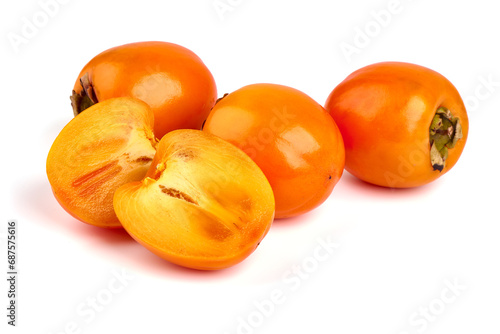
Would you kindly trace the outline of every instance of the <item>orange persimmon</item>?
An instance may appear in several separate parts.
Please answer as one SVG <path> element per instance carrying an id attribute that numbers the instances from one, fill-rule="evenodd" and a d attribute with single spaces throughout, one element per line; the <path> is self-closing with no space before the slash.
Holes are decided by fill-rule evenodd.
<path id="1" fill-rule="evenodd" d="M 139 99 L 147 103 L 153 110 L 155 117 L 155 126 L 154 130 L 156 137 L 160 138 L 169 131 L 182 128 L 199 129 L 215 102 L 217 97 L 216 84 L 211 73 L 199 57 L 191 51 L 181 46 L 172 43 L 162 42 L 138 42 L 115 47 L 107 50 L 94 57 L 81 71 L 75 83 L 71 99 L 75 116 L 92 104 L 112 98 L 128 96 Z"/>
<path id="2" fill-rule="evenodd" d="M 90 107 L 83 113 L 72 119 L 62 130 L 53 143 L 46 162 L 46 172 L 54 194 L 61 206 L 74 217 L 86 223 L 101 227 L 122 227 L 114 212 L 112 200 L 114 192 L 119 186 L 129 182 L 140 180 L 144 177 L 154 157 L 156 140 L 153 134 L 154 115 L 148 105 L 139 100 L 123 97 L 103 101 Z"/>
<path id="3" fill-rule="evenodd" d="M 265 176 L 255 163 L 241 150 L 220 138 L 198 130 L 177 130 L 169 133 L 162 138 L 157 147 L 157 152 L 145 178 L 141 181 L 122 185 L 114 194 L 114 208 L 119 219 L 128 233 L 141 244 L 155 254 L 173 263 L 194 269 L 211 270 L 226 268 L 240 262 L 252 253 L 269 230 L 274 217 L 274 200 L 272 190 Z"/>
<path id="4" fill-rule="evenodd" d="M 321 105 L 305 94 L 295 89 L 285 86 L 273 84 L 253 84 L 239 89 L 220 100 L 213 108 L 203 127 L 203 131 L 216 135 L 236 145 L 248 154 L 264 172 L 272 187 L 276 203 L 276 218 L 292 217 L 310 211 L 326 200 L 341 177 L 344 167 L 344 148 L 341 135 L 334 121 Z"/>
<path id="5" fill-rule="evenodd" d="M 331 92 L 325 106 L 335 120 L 343 136 L 346 152 L 346 170 L 355 176 L 369 183 L 392 188 L 401 188 L 414 187 L 426 184 L 445 174 L 454 166 L 463 151 L 467 138 L 469 126 L 466 110 L 457 89 L 442 75 L 430 69 L 414 64 L 398 62 L 384 62 L 367 66 L 352 73 Z"/>

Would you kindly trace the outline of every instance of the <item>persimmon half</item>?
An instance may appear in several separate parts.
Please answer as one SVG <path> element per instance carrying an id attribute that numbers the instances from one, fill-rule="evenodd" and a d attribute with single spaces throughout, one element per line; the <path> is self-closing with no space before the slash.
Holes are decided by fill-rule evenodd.
<path id="1" fill-rule="evenodd" d="M 172 43 L 154 41 L 127 44 L 109 49 L 96 56 L 86 64 L 79 74 L 74 86 L 71 100 L 75 116 L 94 103 L 117 97 L 131 97 L 139 99 L 147 103 L 153 110 L 155 117 L 155 124 L 154 131 L 157 138 L 161 138 L 165 134 L 170 131 L 183 128 L 192 129 L 199 129 L 217 99 L 216 85 L 212 74 L 199 57 L 187 48 Z"/>
<path id="2" fill-rule="evenodd" d="M 157 255 L 173 263 L 194 269 L 211 270 L 226 268 L 240 262 L 252 253 L 269 230 L 274 216 L 274 200 L 272 190 L 265 176 L 256 164 L 243 152 L 231 144 L 217 137 L 198 130 L 177 130 L 169 133 L 160 140 L 156 154 L 146 176 L 142 181 L 130 183 L 122 186 L 114 193 L 114 207 L 117 215 L 127 232 L 142 245 Z"/>
<path id="3" fill-rule="evenodd" d="M 414 64 L 399 62 L 383 62 L 364 67 L 352 73 L 331 92 L 325 106 L 337 123 L 344 139 L 346 152 L 346 170 L 355 176 L 365 181 L 376 185 L 394 188 L 406 188 L 424 185 L 447 173 L 457 162 L 464 148 L 468 136 L 469 122 L 464 104 L 457 90 L 450 81 L 436 71 Z"/>
<path id="4" fill-rule="evenodd" d="M 46 172 L 54 194 L 61 206 L 74 217 L 86 223 L 101 227 L 122 227 L 113 209 L 113 194 L 118 187 L 129 182 L 140 180 L 144 177 L 153 159 L 157 141 L 153 134 L 154 114 L 148 105 L 141 101 L 130 98 L 116 98 L 106 100 L 90 107 L 83 113 L 72 119 L 61 131 L 51 146 L 46 163 Z"/>
<path id="5" fill-rule="evenodd" d="M 203 131 L 219 136 L 240 148 L 250 156 L 264 172 L 272 187 L 276 203 L 276 219 L 300 215 L 313 209 L 325 201 L 341 177 L 344 167 L 344 149 L 342 137 L 334 121 L 321 105 L 301 91 L 285 86 L 273 84 L 253 84 L 239 89 L 222 98 L 213 108 L 203 127 Z"/>

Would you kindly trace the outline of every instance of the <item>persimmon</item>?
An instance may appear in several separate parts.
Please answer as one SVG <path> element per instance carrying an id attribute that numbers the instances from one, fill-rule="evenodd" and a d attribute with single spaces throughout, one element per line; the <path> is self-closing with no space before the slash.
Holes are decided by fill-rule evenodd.
<path id="1" fill-rule="evenodd" d="M 428 183 L 447 173 L 457 162 L 464 148 L 467 139 L 469 126 L 466 110 L 459 93 L 450 81 L 436 71 L 414 64 L 398 62 L 383 62 L 364 67 L 352 73 L 333 90 L 326 101 L 325 107 L 336 121 L 344 140 L 346 152 L 346 170 L 355 176 L 365 181 L 376 185 L 394 188 L 404 188 L 420 186 Z"/>
<path id="2" fill-rule="evenodd" d="M 252 158 L 262 170 L 268 179 L 273 190 L 276 203 L 276 218 L 292 217 L 310 211 L 326 200 L 341 177 L 344 167 L 344 149 L 342 137 L 334 121 L 321 105 L 304 93 L 290 87 L 273 84 L 253 84 L 239 89 L 222 98 L 213 108 L 204 125 L 203 131 L 219 136 L 240 148 Z"/>
<path id="3" fill-rule="evenodd" d="M 269 230 L 274 217 L 274 200 L 272 190 L 262 171 L 245 153 L 222 139 L 199 130 L 177 130 L 169 133 L 160 140 L 152 163 L 144 180 L 120 186 L 114 196 L 114 208 L 119 219 L 128 233 L 141 244 L 157 255 L 173 263 L 194 269 L 211 270 L 226 268 L 240 262 L 252 253 Z"/>
<path id="4" fill-rule="evenodd" d="M 75 83 L 71 100 L 75 116 L 95 103 L 111 98 L 128 96 L 139 99 L 147 103 L 153 110 L 155 117 L 155 126 L 154 130 L 156 137 L 160 138 L 169 131 L 182 128 L 199 129 L 217 99 L 217 91 L 214 79 L 210 71 L 196 54 L 186 48 L 172 43 L 162 42 L 138 42 L 115 47 L 102 52 L 87 63 L 81 71 Z"/>
<path id="5" fill-rule="evenodd" d="M 71 120 L 61 131 L 51 146 L 46 163 L 46 172 L 55 197 L 64 209 L 74 217 L 86 223 L 101 227 L 122 227 L 113 209 L 113 194 L 118 187 L 129 182 L 140 180 L 144 177 L 153 159 L 157 141 L 153 134 L 154 114 L 148 105 L 139 100 L 123 97 L 103 101 L 88 108 L 85 112 Z"/>

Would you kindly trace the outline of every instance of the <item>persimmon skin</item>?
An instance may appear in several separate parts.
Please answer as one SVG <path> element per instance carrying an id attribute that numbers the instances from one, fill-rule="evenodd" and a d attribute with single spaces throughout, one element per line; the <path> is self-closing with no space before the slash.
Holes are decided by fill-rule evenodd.
<path id="1" fill-rule="evenodd" d="M 109 49 L 94 57 L 80 72 L 73 88 L 76 94 L 81 94 L 83 89 L 80 80 L 87 72 L 98 101 L 127 96 L 139 99 L 147 103 L 153 109 L 155 120 L 155 126 L 154 130 L 156 137 L 160 138 L 170 131 L 177 129 L 200 129 L 203 122 L 217 99 L 217 93 L 216 84 L 211 73 L 202 61 L 196 54 L 184 47 L 171 43 L 155 41 L 126 44 Z"/>
<path id="2" fill-rule="evenodd" d="M 155 154 L 156 139 L 153 134 L 154 115 L 148 105 L 141 101 L 130 98 L 116 98 L 106 100 L 91 107 L 84 113 L 71 120 L 62 130 L 54 141 L 48 155 L 46 165 L 47 176 L 56 200 L 71 216 L 87 224 L 107 228 L 118 228 L 122 227 L 114 211 L 112 202 L 114 191 L 123 184 L 143 179 Z"/>
<path id="3" fill-rule="evenodd" d="M 318 206 L 326 200 L 341 177 L 344 167 L 344 149 L 342 137 L 335 123 L 324 108 L 307 95 L 295 89 L 285 86 L 273 84 L 253 84 L 239 89 L 226 96 L 215 105 L 205 123 L 203 131 L 219 136 L 245 151 L 263 171 L 272 186 L 276 203 L 276 218 L 284 218 L 296 216 L 307 212 Z"/>
<path id="4" fill-rule="evenodd" d="M 115 192 L 114 199 L 115 211 L 127 232 L 137 241 L 153 253 L 177 265 L 200 270 L 217 270 L 232 266 L 242 261 L 255 250 L 269 230 L 274 216 L 274 200 L 272 190 L 265 176 L 255 163 L 243 152 L 229 143 L 217 137 L 198 130 L 189 130 L 185 129 L 172 131 L 163 137 L 157 147 L 157 152 L 143 181 L 123 185 Z"/>
<path id="5" fill-rule="evenodd" d="M 362 180 L 376 185 L 393 188 L 407 188 L 420 186 L 433 181 L 448 172 L 457 162 L 464 148 L 468 136 L 469 122 L 464 104 L 457 90 L 450 81 L 437 72 L 419 65 L 400 62 L 383 62 L 370 65 L 353 72 L 332 91 L 327 100 L 325 106 L 338 125 L 344 139 L 346 152 L 346 170 Z M 439 107 L 447 108 L 452 115 L 459 118 L 463 136 L 449 152 L 443 171 L 434 170 L 430 158 L 429 129 L 433 118 Z"/>

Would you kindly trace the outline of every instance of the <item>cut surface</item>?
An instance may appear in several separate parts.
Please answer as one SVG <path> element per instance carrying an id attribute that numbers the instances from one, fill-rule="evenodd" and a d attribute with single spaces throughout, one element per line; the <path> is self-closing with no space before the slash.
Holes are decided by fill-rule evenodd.
<path id="1" fill-rule="evenodd" d="M 153 123 L 153 115 L 150 109 L 145 103 L 129 98 L 119 98 L 108 100 L 90 107 L 86 112 L 76 117 L 62 130 L 51 147 L 47 160 L 47 175 L 55 196 L 59 202 L 70 214 L 86 223 L 103 227 L 121 227 L 113 209 L 112 202 L 114 191 L 120 186 L 128 182 L 140 180 L 144 177 L 154 157 L 156 141 L 152 133 Z"/>
<path id="2" fill-rule="evenodd" d="M 145 179 L 120 187 L 115 194 L 114 203 L 116 212 L 125 229 L 138 241 L 154 253 L 174 263 L 191 268 L 208 270 L 228 267 L 241 261 L 253 252 L 269 229 L 274 216 L 274 199 L 271 187 L 262 172 L 248 156 L 236 147 L 216 137 L 197 130 L 176 130 L 163 137 L 158 146 L 157 152 Z"/>

